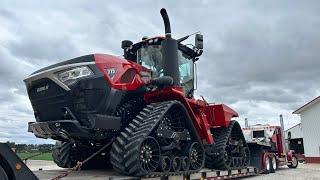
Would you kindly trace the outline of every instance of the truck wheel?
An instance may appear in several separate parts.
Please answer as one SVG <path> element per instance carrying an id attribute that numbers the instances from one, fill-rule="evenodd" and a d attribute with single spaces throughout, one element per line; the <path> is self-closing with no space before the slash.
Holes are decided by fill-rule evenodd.
<path id="1" fill-rule="evenodd" d="M 6 173 L 0 164 L 0 179 L 3 180 L 8 180 L 8 177 Z"/>
<path id="2" fill-rule="evenodd" d="M 290 168 L 297 168 L 298 164 L 298 160 L 296 156 L 294 154 L 292 157 L 292 161 L 290 165 L 287 166 Z"/>
<path id="3" fill-rule="evenodd" d="M 272 165 L 272 172 L 270 173 L 274 173 L 278 168 L 276 157 L 273 155 L 270 159 L 272 160 L 270 161 Z"/>
<path id="4" fill-rule="evenodd" d="M 276 166 L 275 168 L 274 166 L 274 162 L 273 161 L 274 155 L 273 157 L 269 157 L 270 168 L 269 172 L 271 173 L 275 173 Z"/>
<path id="5" fill-rule="evenodd" d="M 271 169 L 271 165 L 272 167 L 270 160 L 271 159 L 267 156 L 265 156 L 264 159 L 264 172 L 265 174 L 269 174 Z"/>

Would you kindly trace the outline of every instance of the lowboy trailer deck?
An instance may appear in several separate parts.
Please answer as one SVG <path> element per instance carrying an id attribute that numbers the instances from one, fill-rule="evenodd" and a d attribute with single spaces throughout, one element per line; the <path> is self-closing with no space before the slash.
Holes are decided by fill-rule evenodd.
<path id="1" fill-rule="evenodd" d="M 9 147 L 6 143 L 0 143 L 0 180 L 26 180 L 49 179 L 54 179 L 59 175 L 68 171 L 66 170 L 59 170 L 55 172 L 50 170 L 36 171 L 34 174 L 13 151 Z M 253 167 L 249 167 L 245 168 L 241 168 L 227 171 L 217 170 L 204 169 L 200 171 L 186 171 L 177 173 L 175 172 L 170 172 L 166 174 L 158 173 L 151 173 L 144 177 L 137 177 L 116 175 L 112 172 L 111 176 L 105 175 L 107 176 L 101 179 L 109 178 L 111 180 L 148 179 L 159 179 L 163 180 L 174 179 L 183 179 L 187 180 L 196 179 L 232 179 L 240 177 L 245 177 L 259 174 L 257 168 Z M 77 177 L 69 177 L 72 179 L 77 179 Z M 68 176 L 62 179 L 69 179 Z M 93 174 L 92 177 L 98 177 Z M 46 176 L 56 176 L 54 177 L 48 177 Z M 73 174 L 73 175 L 78 172 L 74 172 Z"/>
<path id="2" fill-rule="evenodd" d="M 253 167 L 248 167 L 246 168 L 238 169 L 225 171 L 219 170 L 215 170 L 205 169 L 198 172 L 183 172 L 178 174 L 173 172 L 168 175 L 156 174 L 152 174 L 145 177 L 125 177 L 113 176 L 108 179 L 111 180 L 131 180 L 150 179 L 155 179 L 166 180 L 175 179 L 192 180 L 201 179 L 201 180 L 205 179 L 209 180 L 222 179 L 233 179 L 242 177 L 246 177 L 256 175 L 258 175 L 258 171 L 257 168 Z"/>

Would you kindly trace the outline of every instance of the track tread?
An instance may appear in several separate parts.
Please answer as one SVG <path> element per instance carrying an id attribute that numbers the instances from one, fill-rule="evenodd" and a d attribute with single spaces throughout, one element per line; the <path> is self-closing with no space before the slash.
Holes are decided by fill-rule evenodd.
<path id="1" fill-rule="evenodd" d="M 139 158 L 138 160 L 139 152 L 139 147 L 142 142 L 144 138 L 148 136 L 156 125 L 172 104 L 176 103 L 178 101 L 164 101 L 166 102 L 153 103 L 146 106 L 133 120 L 126 128 L 125 132 L 121 132 L 119 136 L 112 145 L 111 153 L 110 154 L 111 158 L 111 162 L 115 169 L 117 171 L 123 174 L 128 174 L 136 176 L 140 176 L 145 173 L 139 167 Z"/>
<path id="2" fill-rule="evenodd" d="M 231 121 L 229 127 L 223 127 L 214 129 L 214 133 L 213 134 L 215 141 L 214 147 L 210 146 L 208 147 L 211 148 L 215 148 L 216 155 L 212 155 L 206 154 L 206 159 L 205 166 L 210 169 L 230 170 L 233 169 L 238 168 L 242 168 L 240 167 L 233 167 L 226 164 L 223 157 L 223 153 L 225 152 L 226 144 L 228 140 L 228 139 L 231 135 L 231 134 L 233 127 L 239 122 L 233 121 Z M 240 138 L 244 140 L 244 138 L 243 134 L 241 134 L 242 137 Z"/>

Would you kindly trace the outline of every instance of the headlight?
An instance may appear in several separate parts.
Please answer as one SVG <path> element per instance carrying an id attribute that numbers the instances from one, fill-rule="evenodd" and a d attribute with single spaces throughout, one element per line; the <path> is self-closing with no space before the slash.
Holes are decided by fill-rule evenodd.
<path id="1" fill-rule="evenodd" d="M 67 85 L 70 85 L 76 82 L 76 80 L 80 78 L 89 76 L 93 75 L 93 73 L 90 69 L 90 68 L 86 66 L 81 66 L 83 67 L 77 67 L 64 71 L 58 73 L 57 75 L 59 80 Z"/>

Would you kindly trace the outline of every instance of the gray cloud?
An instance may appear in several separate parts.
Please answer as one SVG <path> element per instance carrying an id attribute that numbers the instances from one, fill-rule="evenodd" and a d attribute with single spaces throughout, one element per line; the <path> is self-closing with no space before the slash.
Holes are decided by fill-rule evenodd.
<path id="1" fill-rule="evenodd" d="M 0 117 L 0 140 L 15 140 L 19 142 L 41 142 L 30 134 L 26 132 L 27 122 L 33 120 L 32 109 L 27 97 L 24 85 L 22 81 L 26 76 L 41 67 L 78 56 L 95 52 L 121 55 L 120 41 L 124 39 L 139 40 L 144 36 L 163 35 L 163 26 L 159 13 L 161 7 L 167 7 L 171 19 L 174 36 L 179 37 L 200 30 L 205 36 L 205 51 L 198 64 L 198 85 L 197 96 L 202 95 L 211 102 L 224 103 L 228 104 L 240 113 L 239 121 L 243 123 L 244 117 L 248 117 L 251 123 L 278 123 L 278 114 L 283 113 L 288 127 L 299 121 L 299 117 L 291 115 L 292 111 L 320 93 L 319 76 L 320 59 L 318 51 L 320 44 L 320 25 L 318 1 L 236 1 L 232 2 L 216 1 L 137 1 L 133 2 L 121 1 L 71 1 L 39 2 L 35 3 L 27 2 L 2 1 L 0 9 Z"/>

